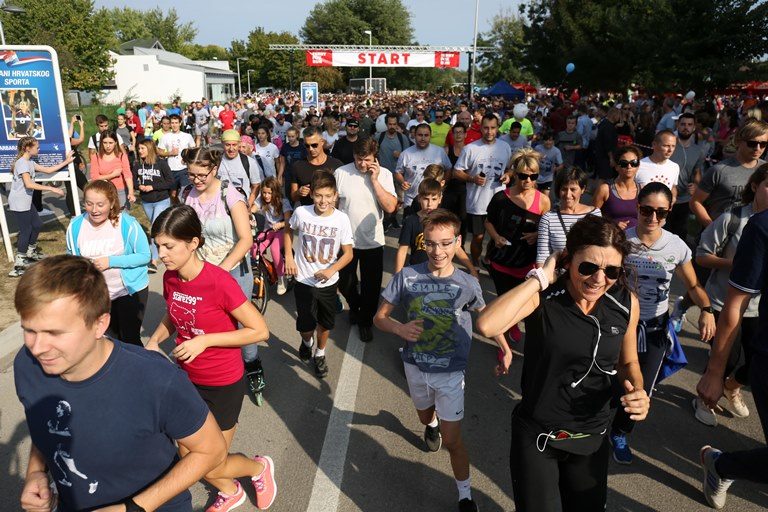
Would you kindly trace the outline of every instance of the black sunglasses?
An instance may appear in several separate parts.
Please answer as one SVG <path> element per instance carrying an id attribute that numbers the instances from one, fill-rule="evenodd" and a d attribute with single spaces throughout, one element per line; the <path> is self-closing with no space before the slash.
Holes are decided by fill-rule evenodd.
<path id="1" fill-rule="evenodd" d="M 583 276 L 593 276 L 597 271 L 602 269 L 607 279 L 616 280 L 624 273 L 624 268 L 619 266 L 611 266 L 601 267 L 593 262 L 584 261 L 578 265 L 578 272 Z"/>
<path id="2" fill-rule="evenodd" d="M 320 143 L 306 143 L 304 144 L 306 148 L 312 148 L 314 149 L 319 147 Z"/>
<path id="3" fill-rule="evenodd" d="M 762 141 L 750 140 L 745 142 L 748 147 L 752 149 L 756 149 L 758 146 L 762 149 L 765 149 L 768 145 L 768 141 Z"/>
<path id="4" fill-rule="evenodd" d="M 650 206 L 643 205 L 638 207 L 639 213 L 645 217 L 651 217 L 655 212 L 657 219 L 661 220 L 664 219 L 668 216 L 670 210 L 663 208 L 654 208 Z"/>
<path id="5" fill-rule="evenodd" d="M 640 163 L 641 162 L 637 159 L 630 160 L 620 159 L 618 162 L 618 166 L 622 168 L 635 167 L 635 168 L 639 167 Z"/>
<path id="6" fill-rule="evenodd" d="M 529 179 L 532 181 L 536 181 L 539 177 L 539 173 L 527 174 L 528 173 L 518 172 L 516 174 L 518 178 L 522 181 L 526 181 L 524 180 Z"/>

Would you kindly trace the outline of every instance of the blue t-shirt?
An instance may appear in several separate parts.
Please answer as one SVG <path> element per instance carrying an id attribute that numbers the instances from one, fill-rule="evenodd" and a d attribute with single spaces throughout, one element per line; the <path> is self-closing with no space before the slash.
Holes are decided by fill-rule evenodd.
<path id="1" fill-rule="evenodd" d="M 14 375 L 17 395 L 25 410 L 28 427 L 33 444 L 43 455 L 54 480 L 60 497 L 58 511 L 90 510 L 122 501 L 136 494 L 160 478 L 177 460 L 177 451 L 172 440 L 186 438 L 198 431 L 206 420 L 208 409 L 184 372 L 173 365 L 160 354 L 116 341 L 107 362 L 91 377 L 81 382 L 68 382 L 57 376 L 47 375 L 26 347 L 20 350 L 14 361 Z M 192 510 L 190 493 L 186 490 L 158 509 L 164 512 L 187 512 Z"/>
<path id="2" fill-rule="evenodd" d="M 768 355 L 768 300 L 764 300 L 768 293 L 768 210 L 752 216 L 742 232 L 734 258 L 729 280 L 729 284 L 744 292 L 752 294 L 762 294 L 759 306 L 759 324 L 758 331 L 752 339 L 752 349 L 763 355 Z"/>
<path id="3" fill-rule="evenodd" d="M 404 268 L 392 278 L 382 294 L 383 299 L 393 305 L 401 305 L 407 314 L 406 323 L 416 319 L 423 319 L 423 331 L 417 343 L 407 343 L 401 354 L 403 361 L 417 366 L 423 372 L 434 373 L 459 371 L 466 369 L 472 338 L 472 323 L 470 311 L 482 309 L 485 305 L 479 281 L 469 274 L 457 269 L 448 277 L 436 277 L 428 270 L 428 262 Z"/>

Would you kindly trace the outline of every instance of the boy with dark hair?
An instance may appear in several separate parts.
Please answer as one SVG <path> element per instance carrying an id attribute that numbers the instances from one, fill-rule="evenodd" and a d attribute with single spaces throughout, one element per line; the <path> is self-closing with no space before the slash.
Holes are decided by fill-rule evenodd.
<path id="1" fill-rule="evenodd" d="M 312 205 L 301 206 L 295 209 L 285 230 L 284 239 L 286 274 L 297 276 L 294 290 L 297 313 L 296 327 L 302 339 L 299 349 L 300 359 L 307 364 L 312 358 L 313 344 L 317 343 L 314 358 L 315 373 L 320 378 L 326 377 L 328 373 L 325 352 L 330 330 L 334 328 L 336 311 L 338 272 L 352 261 L 353 253 L 352 247 L 353 239 L 349 216 L 334 207 L 338 199 L 336 181 L 333 174 L 319 170 L 313 177 L 311 187 Z M 293 231 L 297 231 L 297 251 L 293 255 Z"/>
<path id="2" fill-rule="evenodd" d="M 449 453 L 459 495 L 459 512 L 474 512 L 478 509 L 471 496 L 468 454 L 461 437 L 461 421 L 464 411 L 464 375 L 472 339 L 472 323 L 470 310 L 481 311 L 485 306 L 479 282 L 476 278 L 456 269 L 451 261 L 461 245 L 460 222 L 455 214 L 439 209 L 424 216 L 424 245 L 428 258 L 426 262 L 404 268 L 394 276 L 382 294 L 383 300 L 373 321 L 380 330 L 398 335 L 406 342 L 401 352 L 410 393 L 420 420 L 425 425 L 424 440 L 429 451 L 436 452 L 444 444 Z M 506 374 L 512 359 L 512 354 L 504 338 L 500 336 L 495 339 L 503 355 L 495 369 L 497 375 Z M 390 317 L 397 305 L 402 305 L 407 317 L 407 323 L 402 323 Z"/>
<path id="3" fill-rule="evenodd" d="M 564 165 L 568 167 L 575 165 L 577 156 L 582 148 L 581 144 L 582 138 L 576 129 L 578 117 L 572 114 L 565 119 L 566 127 L 565 131 L 560 131 L 557 137 L 557 147 L 561 152 Z"/>

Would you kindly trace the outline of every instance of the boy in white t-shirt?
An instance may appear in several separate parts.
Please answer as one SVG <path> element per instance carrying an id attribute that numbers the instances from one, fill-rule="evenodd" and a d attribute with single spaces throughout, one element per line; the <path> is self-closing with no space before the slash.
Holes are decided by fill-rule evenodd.
<path id="1" fill-rule="evenodd" d="M 338 197 L 335 177 L 331 173 L 319 172 L 312 178 L 311 193 L 314 204 L 296 208 L 284 233 L 285 261 L 286 274 L 297 276 L 294 290 L 297 313 L 296 327 L 302 339 L 299 350 L 300 359 L 307 364 L 311 360 L 314 341 L 318 343 L 314 356 L 315 374 L 322 379 L 329 373 L 324 353 L 330 330 L 334 328 L 336 311 L 338 272 L 353 260 L 353 237 L 349 217 L 335 207 Z M 294 257 L 292 231 L 296 231 L 298 246 Z"/>
<path id="2" fill-rule="evenodd" d="M 655 135 L 652 145 L 653 151 L 651 155 L 642 159 L 638 170 L 636 174 L 635 179 L 639 189 L 652 182 L 659 182 L 664 184 L 672 191 L 673 197 L 672 204 L 674 204 L 677 196 L 677 185 L 679 178 L 680 169 L 677 163 L 669 160 L 675 150 L 677 139 L 676 135 L 670 130 L 662 130 Z"/>

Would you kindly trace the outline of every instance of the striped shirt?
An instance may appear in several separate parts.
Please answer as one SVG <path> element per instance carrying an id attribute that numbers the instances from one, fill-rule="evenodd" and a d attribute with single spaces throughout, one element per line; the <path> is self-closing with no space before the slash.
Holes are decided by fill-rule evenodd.
<path id="1" fill-rule="evenodd" d="M 553 252 L 565 250 L 567 233 L 576 222 L 588 215 L 592 215 L 601 216 L 600 209 L 596 208 L 589 212 L 580 214 L 573 214 L 561 213 L 562 223 L 556 210 L 549 211 L 542 216 L 538 226 L 537 251 L 536 264 L 541 265 Z"/>

